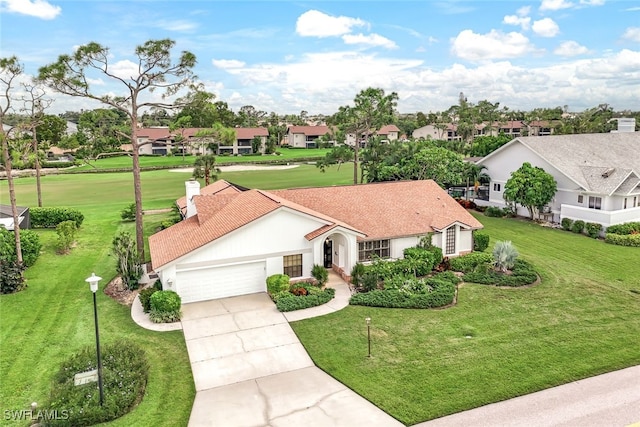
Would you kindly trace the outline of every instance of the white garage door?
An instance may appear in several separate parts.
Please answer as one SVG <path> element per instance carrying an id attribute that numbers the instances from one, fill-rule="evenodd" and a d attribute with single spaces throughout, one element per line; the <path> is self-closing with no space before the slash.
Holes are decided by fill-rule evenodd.
<path id="1" fill-rule="evenodd" d="M 201 301 L 266 291 L 266 266 L 265 261 L 257 262 L 183 271 L 177 270 L 177 290 L 181 297 L 183 303 Z"/>

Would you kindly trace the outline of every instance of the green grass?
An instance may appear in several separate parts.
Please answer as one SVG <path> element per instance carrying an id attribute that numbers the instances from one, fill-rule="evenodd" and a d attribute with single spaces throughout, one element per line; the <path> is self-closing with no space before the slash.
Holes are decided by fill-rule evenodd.
<path id="1" fill-rule="evenodd" d="M 293 323 L 293 328 L 318 366 L 404 423 L 412 424 L 606 372 L 639 364 L 638 338 L 640 334 L 640 295 L 629 291 L 640 288 L 640 251 L 636 248 L 621 247 L 558 230 L 547 229 L 525 221 L 479 217 L 491 238 L 490 249 L 497 240 L 512 240 L 523 257 L 533 263 L 541 274 L 542 284 L 527 289 L 505 289 L 467 284 L 460 288 L 456 307 L 443 310 L 419 310 L 385 309 L 350 306 L 334 314 Z M 372 317 L 372 358 L 368 360 L 365 318 Z"/>
<path id="2" fill-rule="evenodd" d="M 29 288 L 16 294 L 0 296 L 0 401 L 4 410 L 27 409 L 32 402 L 46 402 L 53 376 L 62 362 L 76 350 L 95 343 L 94 335 L 92 297 L 85 279 L 93 272 L 102 277 L 101 291 L 115 274 L 115 262 L 110 253 L 112 237 L 120 230 L 133 231 L 133 223 L 120 222 L 120 211 L 133 201 L 132 173 L 108 173 L 104 174 L 52 175 L 42 176 L 43 206 L 65 206 L 79 208 L 86 218 L 78 234 L 77 243 L 69 255 L 56 255 L 54 247 L 56 233 L 52 230 L 37 230 L 44 245 L 40 259 L 25 273 Z M 131 320 L 130 309 L 115 302 L 101 292 L 97 292 L 101 342 L 106 343 L 121 338 L 132 339 L 144 348 L 151 366 L 148 388 L 141 404 L 126 416 L 109 424 L 115 426 L 174 426 L 187 424 L 195 393 L 187 351 L 181 331 L 160 333 L 142 329 Z M 222 177 L 244 186 L 268 188 L 321 185 L 350 182 L 351 171 L 348 167 L 334 168 L 322 174 L 315 166 L 303 165 L 295 169 L 253 172 L 223 173 Z M 169 207 L 176 199 L 184 194 L 184 182 L 191 175 L 163 170 L 142 172 L 143 205 L 146 210 Z M 35 178 L 19 178 L 15 182 L 18 205 L 36 206 Z M 145 219 L 145 234 L 150 235 L 166 216 L 149 214 Z M 9 203 L 6 180 L 0 183 L 0 203 Z M 12 421 L 1 419 L 0 425 L 16 425 Z"/>
<path id="3" fill-rule="evenodd" d="M 331 150 L 322 148 L 306 149 L 292 149 L 283 147 L 278 149 L 279 155 L 245 156 L 216 156 L 216 163 L 220 165 L 242 163 L 259 163 L 296 161 L 298 159 L 317 159 L 322 158 Z M 173 156 L 140 156 L 141 167 L 166 167 L 170 168 L 177 167 L 192 167 L 197 156 L 187 156 L 175 155 Z M 130 168 L 132 165 L 132 158 L 125 155 L 102 158 L 96 161 L 91 161 L 89 166 L 85 164 L 75 169 L 82 170 L 124 168 Z"/>

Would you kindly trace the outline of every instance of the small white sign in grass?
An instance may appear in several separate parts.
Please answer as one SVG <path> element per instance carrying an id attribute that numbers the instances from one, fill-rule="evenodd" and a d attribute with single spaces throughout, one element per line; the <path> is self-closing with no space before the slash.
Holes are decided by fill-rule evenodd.
<path id="1" fill-rule="evenodd" d="M 75 374 L 74 377 L 74 385 L 77 386 L 94 382 L 98 382 L 98 373 L 97 369 L 89 371 Z"/>

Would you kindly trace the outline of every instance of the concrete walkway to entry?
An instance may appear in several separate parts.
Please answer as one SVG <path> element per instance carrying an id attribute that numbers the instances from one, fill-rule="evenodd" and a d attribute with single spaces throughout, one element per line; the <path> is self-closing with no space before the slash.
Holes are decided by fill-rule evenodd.
<path id="1" fill-rule="evenodd" d="M 379 426 L 402 426 L 399 422 L 315 366 L 282 313 L 278 312 L 274 304 L 266 293 L 248 295 L 183 305 L 183 329 L 197 391 L 188 426 L 283 426 L 352 426 L 356 425 Z"/>
<path id="2" fill-rule="evenodd" d="M 329 278 L 326 286 L 333 288 L 336 290 L 334 298 L 327 303 L 322 305 L 306 309 L 287 312 L 283 313 L 287 321 L 291 322 L 310 318 L 325 315 L 342 309 L 349 305 L 349 300 L 351 296 L 351 292 L 348 285 L 344 282 L 340 276 L 329 269 Z"/>

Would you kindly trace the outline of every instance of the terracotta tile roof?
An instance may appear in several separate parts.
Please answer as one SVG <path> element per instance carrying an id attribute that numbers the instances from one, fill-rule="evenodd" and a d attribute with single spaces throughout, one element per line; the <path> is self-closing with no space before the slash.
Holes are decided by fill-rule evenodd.
<path id="1" fill-rule="evenodd" d="M 224 180 L 218 180 L 211 184 L 200 189 L 200 195 L 222 194 L 242 192 L 243 191 L 232 184 Z M 186 212 L 187 201 L 186 200 L 186 196 L 183 196 L 176 200 L 176 204 L 180 210 L 183 216 Z"/>
<path id="2" fill-rule="evenodd" d="M 387 135 L 391 132 L 400 132 L 400 130 L 397 126 L 393 125 L 386 125 L 382 127 L 381 127 L 379 131 L 376 133 L 379 135 Z"/>
<path id="3" fill-rule="evenodd" d="M 149 237 L 150 251 L 154 269 L 167 264 L 279 208 L 286 207 L 319 219 L 324 224 L 304 237 L 311 240 L 338 226 L 352 230 L 367 240 L 422 235 L 458 222 L 473 228 L 481 228 L 482 224 L 463 208 L 432 180 L 379 183 L 375 184 L 279 190 L 269 192 L 258 190 L 220 192 L 196 197 L 195 201 L 198 214 Z"/>
<path id="4" fill-rule="evenodd" d="M 321 126 L 289 126 L 286 133 L 292 134 L 294 133 L 303 134 L 307 136 L 323 136 L 329 132 L 329 126 L 319 125 Z"/>
<path id="5" fill-rule="evenodd" d="M 367 234 L 366 239 L 377 239 L 426 234 L 443 225 L 459 222 L 473 228 L 481 228 L 482 224 L 463 208 L 431 179 L 422 181 L 406 181 L 344 186 L 294 189 L 271 191 L 273 193 L 349 224 Z"/>
<path id="6" fill-rule="evenodd" d="M 157 268 L 209 243 L 281 207 L 286 207 L 317 218 L 333 227 L 339 225 L 352 230 L 360 234 L 364 234 L 351 226 L 308 208 L 265 191 L 257 190 L 249 190 L 241 192 L 228 191 L 224 194 L 220 192 L 210 195 L 195 196 L 196 209 L 198 214 L 157 233 L 149 237 L 149 244 L 153 267 Z"/>

